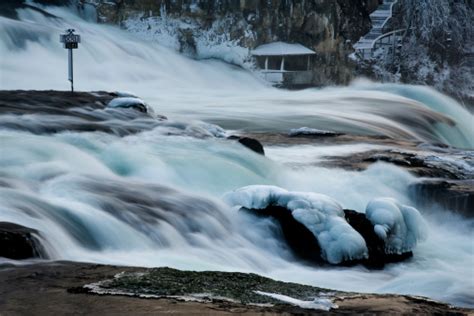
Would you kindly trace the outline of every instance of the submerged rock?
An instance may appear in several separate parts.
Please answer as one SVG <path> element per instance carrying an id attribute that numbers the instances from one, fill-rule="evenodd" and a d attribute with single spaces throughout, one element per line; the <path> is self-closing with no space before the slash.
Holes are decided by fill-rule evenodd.
<path id="1" fill-rule="evenodd" d="M 7 222 L 0 222 L 0 257 L 3 257 L 16 260 L 35 258 L 46 258 L 45 252 L 39 240 L 39 234 L 36 230 L 16 224 Z"/>

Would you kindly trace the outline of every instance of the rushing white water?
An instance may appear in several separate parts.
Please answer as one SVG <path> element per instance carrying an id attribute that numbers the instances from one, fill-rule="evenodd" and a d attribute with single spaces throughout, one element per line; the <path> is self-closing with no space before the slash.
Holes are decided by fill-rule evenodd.
<path id="1" fill-rule="evenodd" d="M 170 266 L 187 269 L 209 269 L 250 271 L 276 278 L 343 290 L 404 293 L 424 295 L 459 305 L 474 306 L 474 265 L 473 221 L 455 216 L 444 210 L 422 209 L 429 226 L 428 239 L 416 247 L 414 258 L 402 263 L 393 264 L 380 271 L 370 271 L 360 267 L 346 268 L 308 267 L 290 255 L 274 222 L 235 212 L 222 202 L 221 196 L 229 191 L 251 184 L 271 184 L 293 191 L 316 192 L 330 196 L 347 208 L 363 211 L 370 199 L 387 196 L 407 205 L 413 204 L 408 195 L 408 186 L 416 179 L 405 170 L 378 162 L 362 172 L 323 168 L 304 163 L 327 154 L 338 155 L 367 150 L 374 145 L 267 147 L 267 157 L 260 156 L 235 143 L 216 138 L 198 139 L 186 136 L 164 136 L 160 128 L 130 136 L 122 137 L 96 132 L 65 132 L 52 135 L 36 135 L 28 132 L 8 129 L 0 125 L 0 219 L 39 229 L 51 258 L 142 266 Z M 155 43 L 141 42 L 117 28 L 86 22 L 69 10 L 58 8 L 45 8 L 59 18 L 50 18 L 32 10 L 20 10 L 19 21 L 0 17 L 0 89 L 67 89 L 66 72 L 66 52 L 58 42 L 58 34 L 72 25 L 84 39 L 76 53 L 76 88 L 80 90 L 131 90 L 152 105 L 157 113 L 185 121 L 201 120 L 218 124 L 224 128 L 248 131 L 283 131 L 304 126 L 327 130 L 365 133 L 443 143 L 466 148 L 474 147 L 473 115 L 452 100 L 426 87 L 361 83 L 344 88 L 313 89 L 302 91 L 284 91 L 269 87 L 244 70 L 215 61 L 196 61 L 188 59 Z M 37 116 L 31 124 L 47 119 Z"/>

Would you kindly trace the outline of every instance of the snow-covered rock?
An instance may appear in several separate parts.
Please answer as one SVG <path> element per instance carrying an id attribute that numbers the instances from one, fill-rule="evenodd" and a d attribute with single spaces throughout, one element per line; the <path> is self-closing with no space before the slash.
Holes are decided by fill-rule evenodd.
<path id="1" fill-rule="evenodd" d="M 107 106 L 111 108 L 133 108 L 145 113 L 149 113 L 150 109 L 146 103 L 141 99 L 136 97 L 132 97 L 126 96 L 128 97 L 118 97 L 113 99 L 109 102 Z"/>
<path id="2" fill-rule="evenodd" d="M 420 213 L 415 208 L 400 204 L 395 200 L 391 198 L 378 198 L 369 202 L 366 208 L 366 216 L 374 226 L 374 231 L 379 238 L 385 241 L 385 252 L 389 254 L 394 253 L 398 254 L 410 251 L 415 247 L 418 241 L 424 239 L 426 234 L 426 225 Z"/>
<path id="3" fill-rule="evenodd" d="M 294 219 L 304 225 L 317 239 L 320 245 L 322 258 L 328 262 L 334 264 L 338 264 L 343 262 L 367 258 L 368 252 L 365 241 L 362 236 L 347 223 L 344 217 L 344 212 L 342 206 L 330 197 L 320 194 L 315 193 L 291 192 L 275 186 L 254 185 L 241 188 L 226 194 L 223 199 L 230 205 L 250 209 L 264 209 L 270 206 L 275 205 L 283 207 L 290 211 Z"/>

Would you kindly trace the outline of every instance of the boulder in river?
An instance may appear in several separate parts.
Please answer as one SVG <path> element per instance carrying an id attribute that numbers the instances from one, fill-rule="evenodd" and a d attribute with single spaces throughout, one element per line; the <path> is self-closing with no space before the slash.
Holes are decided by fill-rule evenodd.
<path id="1" fill-rule="evenodd" d="M 39 240 L 39 234 L 36 230 L 16 224 L 8 222 L 0 222 L 0 257 L 3 257 L 11 259 L 18 260 L 33 258 L 46 258 L 45 252 Z"/>
<path id="2" fill-rule="evenodd" d="M 230 139 L 234 139 L 244 146 L 257 153 L 263 155 L 265 155 L 264 148 L 262 144 L 257 140 L 253 138 L 247 137 L 231 136 L 227 138 Z"/>

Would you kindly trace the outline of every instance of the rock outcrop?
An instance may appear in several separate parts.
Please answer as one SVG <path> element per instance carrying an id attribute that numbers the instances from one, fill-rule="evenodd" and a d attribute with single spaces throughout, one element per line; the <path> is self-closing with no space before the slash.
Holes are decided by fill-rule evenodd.
<path id="1" fill-rule="evenodd" d="M 251 150 L 259 154 L 264 155 L 265 155 L 264 148 L 262 144 L 256 139 L 247 137 L 231 136 L 227 138 L 229 139 L 236 140 L 241 144 Z"/>
<path id="2" fill-rule="evenodd" d="M 213 272 L 201 272 L 181 271 L 168 268 L 154 269 L 108 266 L 94 264 L 67 262 L 55 262 L 11 267 L 0 270 L 0 309 L 6 314 L 23 314 L 27 311 L 40 311 L 44 314 L 61 314 L 68 310 L 78 313 L 101 315 L 131 313 L 135 315 L 153 315 L 157 313 L 170 313 L 182 315 L 196 314 L 217 315 L 236 313 L 243 315 L 265 314 L 270 315 L 309 315 L 319 312 L 277 301 L 270 305 L 255 305 L 245 304 L 251 298 L 257 298 L 252 290 L 269 290 L 296 298 L 309 294 L 318 297 L 326 293 L 325 299 L 332 300 L 338 307 L 324 313 L 328 315 L 372 314 L 376 315 L 397 314 L 436 314 L 465 315 L 472 314 L 472 309 L 457 308 L 425 298 L 390 294 L 367 294 L 342 292 L 297 284 L 280 282 L 252 274 Z M 199 286 L 201 291 L 211 287 L 223 289 L 231 295 L 225 300 L 218 298 L 201 297 L 199 301 L 188 301 L 174 297 L 177 292 L 195 294 Z M 128 291 L 135 290 L 134 296 L 126 295 L 112 295 L 119 283 L 123 285 L 120 289 Z M 83 285 L 100 284 L 96 291 L 105 291 L 104 295 L 84 294 L 94 291 Z M 164 297 L 158 298 L 141 299 L 139 295 L 159 294 L 154 291 L 161 291 Z M 106 289 L 106 280 L 112 281 L 115 275 L 124 276 L 115 283 L 108 283 L 111 287 Z M 137 277 L 128 287 L 122 282 L 131 277 Z M 142 285 L 132 289 L 131 285 Z"/>
<path id="3" fill-rule="evenodd" d="M 0 257 L 18 260 L 34 258 L 46 258 L 47 256 L 39 240 L 39 234 L 36 230 L 16 224 L 7 222 L 0 222 Z"/>
<path id="4" fill-rule="evenodd" d="M 109 103 L 121 95 L 120 93 L 98 92 L 83 92 L 45 91 L 5 90 L 0 92 L 0 124 L 4 128 L 27 131 L 36 134 L 48 134 L 66 131 L 99 131 L 123 136 L 154 128 L 162 121 L 167 119 L 163 116 L 155 115 L 144 105 L 118 108 L 108 107 Z M 19 116 L 26 119 L 18 120 Z"/>

